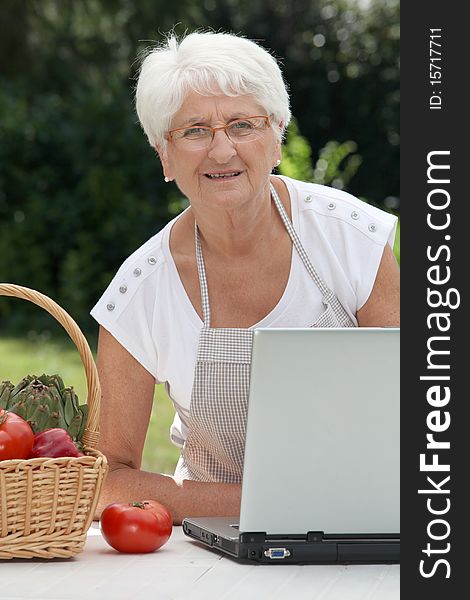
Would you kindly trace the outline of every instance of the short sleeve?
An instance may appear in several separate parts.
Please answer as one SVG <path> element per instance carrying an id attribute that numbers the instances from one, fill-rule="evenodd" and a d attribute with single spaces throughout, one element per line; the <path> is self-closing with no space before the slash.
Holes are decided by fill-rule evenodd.
<path id="1" fill-rule="evenodd" d="M 156 299 L 156 272 L 159 266 L 157 256 L 131 256 L 123 265 L 90 313 L 99 324 L 112 334 L 117 341 L 157 380 L 157 356 L 155 342 L 153 335 L 153 327 Z"/>
<path id="2" fill-rule="evenodd" d="M 372 239 L 368 238 L 366 244 L 362 244 L 362 251 L 363 259 L 357 263 L 363 265 L 361 273 L 357 278 L 358 284 L 356 292 L 357 296 L 357 310 L 360 310 L 367 301 L 373 289 L 385 247 L 387 244 L 393 249 L 398 218 L 393 215 L 375 208 L 374 223 L 372 227 L 372 234 L 376 233 L 380 227 L 380 234 Z M 369 211 L 375 207 L 368 207 Z"/>
<path id="3" fill-rule="evenodd" d="M 372 291 L 386 244 L 393 248 L 398 220 L 396 216 L 371 205 L 346 192 L 325 186 L 303 183 L 298 186 L 301 221 L 301 234 L 306 247 L 307 253 L 326 284 L 338 297 L 353 319 L 357 312 L 366 302 Z"/>

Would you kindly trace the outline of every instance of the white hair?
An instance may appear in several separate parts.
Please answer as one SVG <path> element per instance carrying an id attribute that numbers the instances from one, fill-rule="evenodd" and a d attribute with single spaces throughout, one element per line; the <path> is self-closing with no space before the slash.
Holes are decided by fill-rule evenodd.
<path id="1" fill-rule="evenodd" d="M 136 109 L 141 124 L 152 147 L 158 146 L 164 153 L 166 149 L 165 134 L 169 128 L 172 118 L 182 105 L 188 92 L 192 90 L 207 96 L 222 94 L 229 96 L 251 95 L 273 118 L 273 123 L 282 123 L 283 131 L 277 128 L 280 139 L 291 118 L 287 88 L 278 64 L 271 54 L 255 42 L 233 34 L 208 32 L 192 32 L 179 41 L 172 32 L 161 46 L 150 49 L 142 63 L 136 88 Z"/>

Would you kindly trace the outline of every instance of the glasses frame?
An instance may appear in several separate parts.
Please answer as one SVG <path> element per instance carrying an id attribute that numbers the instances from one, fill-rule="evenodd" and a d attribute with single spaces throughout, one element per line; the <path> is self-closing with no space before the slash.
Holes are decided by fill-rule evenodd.
<path id="1" fill-rule="evenodd" d="M 215 136 L 215 132 L 223 129 L 227 137 L 233 144 L 244 143 L 239 141 L 234 141 L 229 135 L 227 131 L 228 128 L 238 121 L 247 121 L 251 119 L 259 118 L 265 119 L 266 125 L 265 130 L 272 125 L 271 119 L 273 115 L 254 115 L 252 116 L 235 119 L 222 126 L 214 127 L 202 125 L 187 125 L 183 127 L 175 128 L 168 131 L 166 135 L 168 141 L 174 143 L 173 134 L 176 132 L 185 130 L 193 127 L 206 130 L 211 131 L 212 137 L 206 146 L 196 149 L 202 149 L 205 147 L 209 147 L 213 142 Z"/>

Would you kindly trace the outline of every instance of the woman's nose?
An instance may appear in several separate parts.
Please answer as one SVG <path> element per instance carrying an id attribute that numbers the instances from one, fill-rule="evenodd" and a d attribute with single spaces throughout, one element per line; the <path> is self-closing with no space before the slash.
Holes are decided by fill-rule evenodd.
<path id="1" fill-rule="evenodd" d="M 224 130 L 216 130 L 214 134 L 211 144 L 209 148 L 208 157 L 214 160 L 220 164 L 226 164 L 232 157 L 236 155 L 236 151 L 235 144 L 230 139 Z"/>

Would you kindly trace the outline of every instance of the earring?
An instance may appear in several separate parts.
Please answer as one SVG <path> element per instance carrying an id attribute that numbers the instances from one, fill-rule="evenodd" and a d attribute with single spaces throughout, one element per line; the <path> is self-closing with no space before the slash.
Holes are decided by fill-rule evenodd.
<path id="1" fill-rule="evenodd" d="M 173 180 L 171 180 L 171 179 L 166 176 L 165 175 L 164 180 L 166 183 L 167 183 Z"/>
<path id="2" fill-rule="evenodd" d="M 275 167 L 279 166 L 281 162 L 281 160 L 277 160 L 275 164 Z"/>

